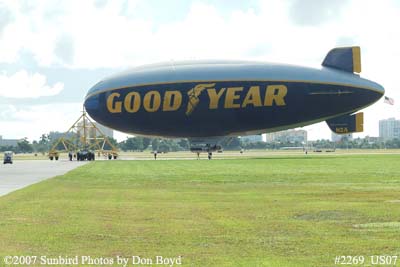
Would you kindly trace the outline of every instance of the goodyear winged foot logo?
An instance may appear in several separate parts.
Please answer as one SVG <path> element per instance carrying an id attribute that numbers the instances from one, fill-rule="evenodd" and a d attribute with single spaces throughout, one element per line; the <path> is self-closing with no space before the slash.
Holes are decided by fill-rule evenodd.
<path id="1" fill-rule="evenodd" d="M 199 84 L 187 92 L 189 98 L 187 106 L 186 114 L 188 117 L 192 113 L 199 103 L 200 99 L 199 98 L 200 94 L 206 89 L 213 88 L 215 85 L 215 83 L 212 83 L 208 84 Z"/>

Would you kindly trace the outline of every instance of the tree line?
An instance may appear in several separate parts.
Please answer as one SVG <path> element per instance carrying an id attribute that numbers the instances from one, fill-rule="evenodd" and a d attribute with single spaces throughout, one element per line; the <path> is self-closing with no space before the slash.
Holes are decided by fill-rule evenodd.
<path id="1" fill-rule="evenodd" d="M 311 141 L 306 144 L 299 142 L 253 142 L 243 141 L 238 137 L 228 137 L 222 140 L 221 144 L 224 150 L 257 149 L 270 149 L 268 150 L 287 148 L 305 148 L 309 149 L 313 148 L 332 149 L 340 148 L 341 149 L 396 149 L 400 148 L 400 139 L 396 139 L 385 141 L 370 141 L 370 137 L 362 138 L 358 138 L 351 140 L 344 139 L 338 142 L 334 142 L 327 140 L 323 140 Z M 115 138 L 108 138 L 114 146 L 123 151 L 140 151 L 149 150 L 163 152 L 187 151 L 191 148 L 188 139 L 167 139 L 136 136 L 137 137 L 129 137 L 120 143 Z M 49 134 L 43 134 L 39 139 L 29 143 L 27 138 L 21 139 L 16 146 L 0 146 L 0 151 L 13 151 L 16 153 L 47 153 L 58 139 L 52 139 Z M 58 147 L 59 151 L 64 148 Z M 111 149 L 106 147 L 105 149 Z"/>

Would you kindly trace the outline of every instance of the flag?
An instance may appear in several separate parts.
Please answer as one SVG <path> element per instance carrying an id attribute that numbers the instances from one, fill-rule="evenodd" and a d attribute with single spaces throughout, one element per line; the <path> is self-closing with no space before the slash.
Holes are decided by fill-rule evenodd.
<path id="1" fill-rule="evenodd" d="M 394 105 L 394 99 L 386 96 L 384 98 L 384 103 L 391 104 L 389 105 Z"/>

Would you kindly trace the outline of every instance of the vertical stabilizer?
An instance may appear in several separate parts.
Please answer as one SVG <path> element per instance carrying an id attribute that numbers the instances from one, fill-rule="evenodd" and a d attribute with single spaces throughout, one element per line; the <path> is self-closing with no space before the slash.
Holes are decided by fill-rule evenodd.
<path id="1" fill-rule="evenodd" d="M 330 51 L 325 58 L 322 64 L 322 66 L 333 68 L 353 73 L 361 73 L 361 56 L 360 47 L 355 46 L 353 47 L 334 48 Z"/>

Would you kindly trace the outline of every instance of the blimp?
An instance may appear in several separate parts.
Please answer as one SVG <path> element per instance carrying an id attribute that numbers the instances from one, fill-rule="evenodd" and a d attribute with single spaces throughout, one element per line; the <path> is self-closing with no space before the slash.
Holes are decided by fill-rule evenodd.
<path id="1" fill-rule="evenodd" d="M 192 152 L 207 152 L 210 159 L 213 152 L 221 149 L 220 142 L 224 137 L 267 133 L 304 126 L 325 121 L 332 131 L 339 134 L 345 134 L 363 131 L 363 113 L 359 111 L 379 100 L 384 93 L 384 88 L 377 83 L 360 77 L 361 67 L 361 59 L 360 46 L 335 48 L 329 51 L 319 68 L 314 68 L 292 65 L 250 61 L 236 61 L 220 60 L 169 62 L 136 67 L 101 80 L 90 89 L 85 97 L 84 106 L 88 114 L 96 121 L 115 130 L 136 135 L 172 138 L 188 138 Z"/>

